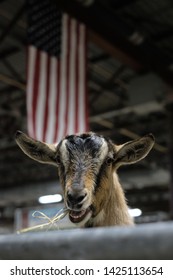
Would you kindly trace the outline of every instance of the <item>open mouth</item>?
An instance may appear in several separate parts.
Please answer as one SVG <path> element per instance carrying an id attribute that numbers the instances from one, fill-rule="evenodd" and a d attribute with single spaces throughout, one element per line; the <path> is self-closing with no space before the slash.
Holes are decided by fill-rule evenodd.
<path id="1" fill-rule="evenodd" d="M 80 211 L 78 211 L 70 210 L 69 215 L 69 219 L 70 217 L 71 222 L 76 223 L 78 223 L 82 221 L 87 215 L 91 210 L 89 206 L 87 209 Z"/>

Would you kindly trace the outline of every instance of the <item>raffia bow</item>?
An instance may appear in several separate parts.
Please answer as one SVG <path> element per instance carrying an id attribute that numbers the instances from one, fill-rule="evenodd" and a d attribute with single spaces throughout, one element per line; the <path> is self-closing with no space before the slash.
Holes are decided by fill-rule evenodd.
<path id="1" fill-rule="evenodd" d="M 31 227 L 22 229 L 16 232 L 19 233 L 17 234 L 24 233 L 35 231 L 39 229 L 39 230 L 43 230 L 44 229 L 48 230 L 53 226 L 57 226 L 56 223 L 57 222 L 65 217 L 69 211 L 67 208 L 63 208 L 52 218 L 48 217 L 47 215 L 40 211 L 36 211 L 31 215 L 35 218 L 41 219 L 48 220 L 48 222 L 40 225 L 38 225 Z"/>

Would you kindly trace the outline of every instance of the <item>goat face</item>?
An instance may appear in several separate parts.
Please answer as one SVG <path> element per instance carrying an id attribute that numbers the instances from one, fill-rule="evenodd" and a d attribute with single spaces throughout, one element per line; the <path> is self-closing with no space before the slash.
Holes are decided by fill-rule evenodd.
<path id="1" fill-rule="evenodd" d="M 96 217 L 101 212 L 111 195 L 113 180 L 113 173 L 120 165 L 134 163 L 145 157 L 151 149 L 154 143 L 153 137 L 151 134 L 136 140 L 128 142 L 120 146 L 115 145 L 109 140 L 94 133 L 88 133 L 84 134 L 67 136 L 57 145 L 49 145 L 35 140 L 20 132 L 16 133 L 16 140 L 21 149 L 30 157 L 42 163 L 47 163 L 56 165 L 58 168 L 59 176 L 64 193 L 64 200 L 66 205 L 69 209 L 69 217 L 72 222 L 84 226 L 89 225 L 95 216 Z"/>
<path id="2" fill-rule="evenodd" d="M 74 135 L 66 137 L 65 139 L 61 141 L 57 148 L 57 154 L 56 158 L 59 168 L 59 175 L 64 191 L 64 199 L 67 206 L 70 210 L 69 214 L 70 220 L 74 223 L 80 223 L 84 224 L 89 221 L 90 218 L 95 216 L 100 212 L 104 205 L 106 193 L 109 193 L 109 184 L 112 167 L 111 162 L 113 162 L 116 151 L 114 146 L 111 142 L 104 139 L 104 138 L 93 133 L 87 133 L 89 134 Z"/>

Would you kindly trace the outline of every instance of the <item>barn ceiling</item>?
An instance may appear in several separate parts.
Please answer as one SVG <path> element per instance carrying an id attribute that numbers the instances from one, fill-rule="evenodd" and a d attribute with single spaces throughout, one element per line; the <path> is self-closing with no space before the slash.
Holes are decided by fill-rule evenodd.
<path id="1" fill-rule="evenodd" d="M 89 116 L 90 130 L 100 133 L 110 138 L 119 144 L 145 134 L 152 132 L 156 139 L 156 144 L 153 150 L 147 158 L 137 165 L 123 168 L 119 173 L 125 189 L 131 207 L 140 207 L 149 214 L 155 213 L 155 216 L 165 213 L 167 219 L 170 211 L 170 195 L 169 184 L 170 180 L 169 149 L 171 130 L 171 124 L 167 110 L 167 105 L 172 101 L 173 41 L 173 4 L 171 0 L 160 1 L 136 0 L 77 0 L 54 0 L 58 7 L 85 23 L 88 28 L 88 76 Z M 36 205 L 38 195 L 59 191 L 57 172 L 55 168 L 40 165 L 25 157 L 16 145 L 14 138 L 15 131 L 19 129 L 26 132 L 26 95 L 25 91 L 26 83 L 26 52 L 27 38 L 26 34 L 27 26 L 25 0 L 19 0 L 15 2 L 11 0 L 1 1 L 0 1 L 0 135 L 0 207 L 2 211 L 8 207 L 19 207 Z"/>

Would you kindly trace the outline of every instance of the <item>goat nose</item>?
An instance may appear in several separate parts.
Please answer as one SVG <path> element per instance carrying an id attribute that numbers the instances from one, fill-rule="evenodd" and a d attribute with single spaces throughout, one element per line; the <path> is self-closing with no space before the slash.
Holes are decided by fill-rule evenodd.
<path id="1" fill-rule="evenodd" d="M 69 191 L 67 193 L 67 201 L 69 206 L 76 206 L 80 204 L 84 199 L 86 197 L 86 193 L 77 192 Z"/>

